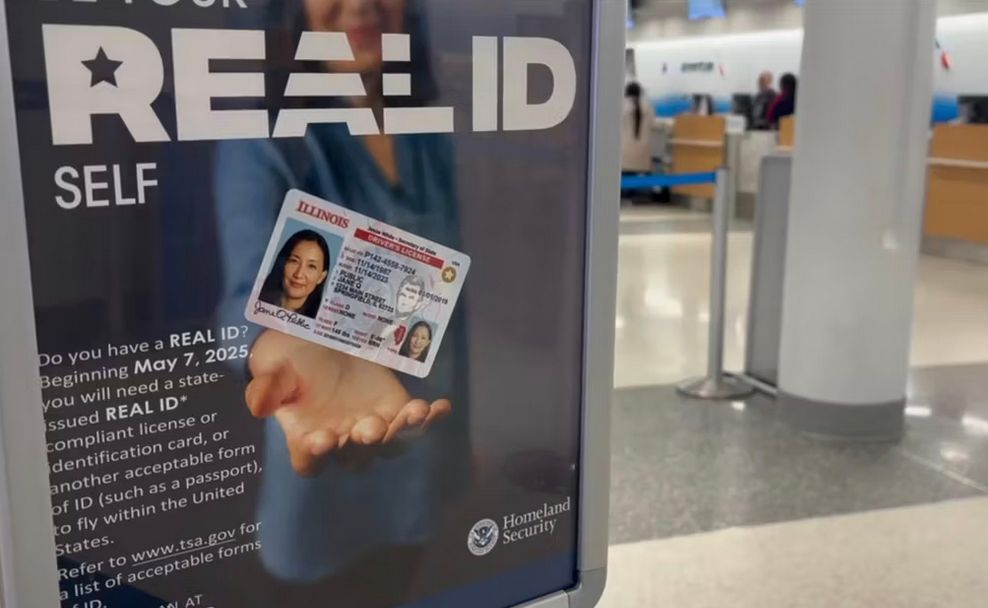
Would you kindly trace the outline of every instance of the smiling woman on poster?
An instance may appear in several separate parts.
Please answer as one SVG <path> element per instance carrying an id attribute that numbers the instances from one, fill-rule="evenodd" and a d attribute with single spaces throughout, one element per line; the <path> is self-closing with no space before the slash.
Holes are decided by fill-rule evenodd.
<path id="1" fill-rule="evenodd" d="M 265 282 L 259 297 L 260 300 L 300 314 L 313 319 L 317 316 L 322 299 L 324 287 L 330 266 L 330 256 L 329 249 L 324 238 L 313 230 L 303 230 L 292 235 L 286 242 L 280 251 Z"/>
<path id="2" fill-rule="evenodd" d="M 453 315 L 429 377 L 419 379 L 273 331 L 262 331 L 252 346 L 247 404 L 254 415 L 266 418 L 264 469 L 259 507 L 261 558 L 267 570 L 282 580 L 301 584 L 286 587 L 285 593 L 311 599 L 314 592 L 331 606 L 393 605 L 404 602 L 425 543 L 435 536 L 444 507 L 454 493 L 466 488 L 468 464 L 466 337 L 462 301 Z M 217 151 L 215 182 L 225 275 L 223 308 L 226 322 L 241 318 L 282 202 L 289 189 L 297 188 L 454 249 L 459 245 L 458 204 L 455 197 L 453 152 L 445 135 L 351 136 L 345 124 L 311 124 L 304 138 L 222 142 Z M 281 98 L 289 72 L 303 65 L 315 72 L 357 72 L 369 95 L 347 99 L 315 99 L 312 105 L 371 108 L 380 123 L 383 106 L 381 33 L 411 33 L 411 97 L 398 98 L 401 105 L 424 107 L 436 96 L 422 11 L 415 0 L 308 0 L 271 3 L 268 30 L 284 27 L 277 53 L 268 53 L 269 109 L 297 101 Z M 302 30 L 346 32 L 355 60 L 294 64 L 294 50 Z M 393 439 L 401 429 L 426 426 L 448 415 L 448 419 L 414 440 L 398 441 L 399 451 L 357 470 L 342 464 L 354 450 L 372 452 Z M 361 584 L 372 579 L 383 584 Z"/>

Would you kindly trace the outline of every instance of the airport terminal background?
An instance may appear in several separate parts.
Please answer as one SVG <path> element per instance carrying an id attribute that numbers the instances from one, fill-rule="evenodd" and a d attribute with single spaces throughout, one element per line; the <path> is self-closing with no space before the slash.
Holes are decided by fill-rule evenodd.
<path id="1" fill-rule="evenodd" d="M 988 98 L 988 1 L 940 0 L 932 68 L 934 93 L 922 156 L 926 166 L 920 260 L 907 288 L 914 295 L 903 435 L 884 441 L 835 440 L 800 432 L 789 422 L 783 401 L 762 390 L 749 398 L 716 402 L 690 399 L 676 392 L 678 382 L 705 374 L 710 317 L 711 193 L 694 187 L 633 189 L 622 192 L 615 379 L 609 581 L 602 607 L 978 607 L 988 605 L 988 584 L 982 559 L 988 550 L 988 133 L 984 105 Z M 764 131 L 751 128 L 759 75 L 769 71 L 776 92 L 783 73 L 800 77 L 805 7 L 791 0 L 632 1 L 627 31 L 626 81 L 640 83 L 647 142 L 627 143 L 635 121 L 632 100 L 625 103 L 625 174 L 643 174 L 641 146 L 648 146 L 649 173 L 672 174 L 729 164 L 734 176 L 726 297 L 725 369 L 735 372 L 749 370 L 762 353 L 746 348 L 750 326 L 772 322 L 751 293 L 773 270 L 754 244 L 761 239 L 780 256 L 778 225 L 766 216 L 785 210 L 787 202 L 763 167 L 788 174 L 800 146 L 812 147 L 815 141 L 792 134 L 802 107 L 819 112 L 822 103 L 847 103 L 846 91 L 863 90 L 847 111 L 869 114 L 899 105 L 892 92 L 879 99 L 860 81 L 829 81 L 825 99 L 808 99 L 800 89 L 793 121 Z M 859 0 L 894 19 L 908 3 L 895 0 Z M 835 234 L 815 256 L 837 258 L 842 237 Z M 823 348 L 806 340 L 807 359 L 828 366 Z M 837 291 L 861 288 L 850 275 L 829 287 Z M 862 48 L 860 62 L 871 62 L 871 50 Z"/>

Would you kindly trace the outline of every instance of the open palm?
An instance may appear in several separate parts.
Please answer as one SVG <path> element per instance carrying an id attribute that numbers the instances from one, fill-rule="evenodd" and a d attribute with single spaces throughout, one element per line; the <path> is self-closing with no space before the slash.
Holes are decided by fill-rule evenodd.
<path id="1" fill-rule="evenodd" d="M 252 349 L 249 363 L 252 379 L 246 390 L 247 405 L 254 416 L 264 418 L 274 415 L 284 431 L 293 469 L 302 476 L 313 476 L 330 453 L 343 449 L 350 442 L 364 446 L 387 443 L 404 428 L 424 426 L 451 413 L 451 403 L 444 398 L 431 403 L 411 397 L 392 371 L 383 366 L 268 329 L 258 338 Z"/>

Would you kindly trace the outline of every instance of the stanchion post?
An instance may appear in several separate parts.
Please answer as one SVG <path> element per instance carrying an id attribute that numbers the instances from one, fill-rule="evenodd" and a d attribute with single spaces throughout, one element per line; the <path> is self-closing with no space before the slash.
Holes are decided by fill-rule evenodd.
<path id="1" fill-rule="evenodd" d="M 724 374 L 723 363 L 727 269 L 727 253 L 731 206 L 730 180 L 730 170 L 726 167 L 720 167 L 716 172 L 716 184 L 712 215 L 712 254 L 710 278 L 710 314 L 708 344 L 708 364 L 707 375 L 703 378 L 689 380 L 679 385 L 678 390 L 688 396 L 703 399 L 718 400 L 739 398 L 752 394 L 753 388 L 739 379 Z"/>

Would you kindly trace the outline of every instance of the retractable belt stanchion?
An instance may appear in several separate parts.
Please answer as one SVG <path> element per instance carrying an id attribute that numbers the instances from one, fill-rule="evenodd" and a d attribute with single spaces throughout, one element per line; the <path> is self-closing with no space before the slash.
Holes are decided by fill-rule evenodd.
<path id="1" fill-rule="evenodd" d="M 730 219 L 730 198 L 729 194 L 730 174 L 726 167 L 720 167 L 716 172 L 716 188 L 712 214 L 713 228 L 712 255 L 710 281 L 710 319 L 708 343 L 708 368 L 706 377 L 686 381 L 677 387 L 680 392 L 690 397 L 714 400 L 739 398 L 751 394 L 754 389 L 740 379 L 724 374 L 723 361 L 727 267 L 727 243 Z"/>
<path id="2" fill-rule="evenodd" d="M 716 174 L 712 172 L 703 172 L 699 173 L 663 174 L 633 175 L 623 177 L 621 181 L 621 189 L 626 190 L 636 190 L 652 188 L 694 185 L 714 183 L 716 179 Z"/>

